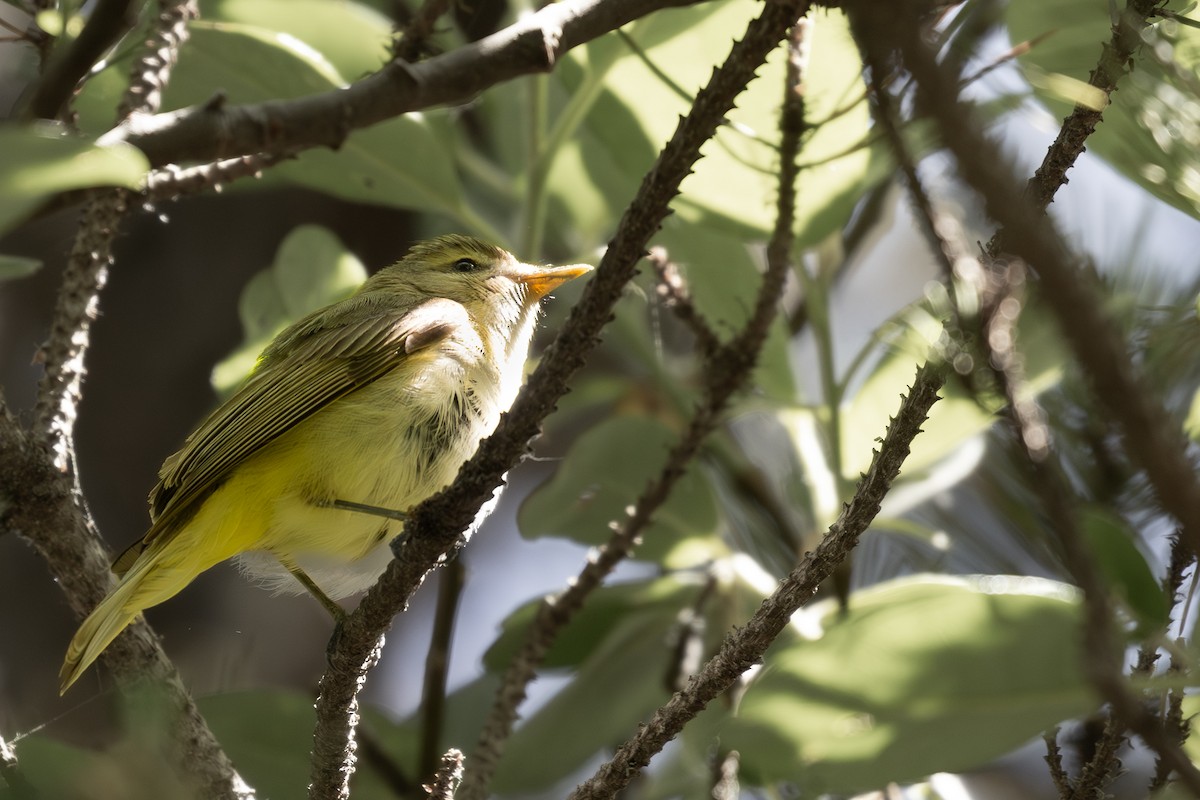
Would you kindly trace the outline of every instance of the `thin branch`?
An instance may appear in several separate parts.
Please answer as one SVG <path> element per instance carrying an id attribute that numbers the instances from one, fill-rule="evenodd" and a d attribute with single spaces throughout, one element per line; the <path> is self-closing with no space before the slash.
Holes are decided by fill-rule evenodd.
<path id="1" fill-rule="evenodd" d="M 28 539 L 55 577 L 73 610 L 82 617 L 102 600 L 116 584 L 109 567 L 109 555 L 85 507 L 73 461 L 73 429 L 83 376 L 90 324 L 97 311 L 98 294 L 107 277 L 116 230 L 127 204 L 127 192 L 113 191 L 94 199 L 86 210 L 63 279 L 49 342 L 42 350 L 47 376 L 42 380 L 32 434 L 21 430 L 9 416 L 0 417 L 0 483 L 7 488 L 9 504 L 3 511 L 3 525 Z M 146 623 L 140 617 L 105 650 L 105 664 L 123 683 L 150 677 L 170 712 L 170 732 L 164 744 L 170 761 L 181 776 L 207 798 L 247 798 L 253 795 L 216 741 Z M 179 30 L 159 32 L 179 42 Z M 148 52 L 148 60 L 162 58 L 162 53 Z M 149 68 L 139 60 L 134 71 Z"/>
<path id="2" fill-rule="evenodd" d="M 705 438 L 717 427 L 727 403 L 749 378 L 778 308 L 780 295 L 790 267 L 797 155 L 804 127 L 799 60 L 791 60 L 789 69 L 781 148 L 780 190 L 775 231 L 768 249 L 768 264 L 752 315 L 741 332 L 726 345 L 712 337 L 703 362 L 707 381 L 704 402 L 696 411 L 684 435 L 672 449 L 660 474 L 644 489 L 623 522 L 616 525 L 610 540 L 591 556 L 583 570 L 564 591 L 543 601 L 520 649 L 505 671 L 495 702 L 481 732 L 462 791 L 462 800 L 482 800 L 517 718 L 517 709 L 526 697 L 527 688 L 554 641 L 589 596 L 627 555 L 640 543 L 642 533 L 698 453 Z M 802 19 L 792 27 L 799 41 L 808 23 Z M 704 324 L 699 330 L 711 332 Z"/>
<path id="3" fill-rule="evenodd" d="M 289 154 L 268 155 L 261 154 L 227 159 L 203 165 L 182 168 L 170 164 L 147 175 L 145 196 L 150 202 L 173 200 L 185 195 L 197 194 L 210 190 L 220 191 L 223 186 L 244 177 L 261 177 L 262 170 L 293 157 Z"/>
<path id="4" fill-rule="evenodd" d="M 423 55 L 429 52 L 428 40 L 432 35 L 437 21 L 451 8 L 454 0 L 425 0 L 414 16 L 409 21 L 395 42 L 393 49 L 393 57 L 409 63 L 418 61 Z"/>
<path id="5" fill-rule="evenodd" d="M 595 775 L 572 792 L 570 800 L 596 800 L 615 797 L 650 759 L 713 699 L 728 689 L 743 673 L 758 661 L 795 613 L 852 550 L 860 537 L 876 516 L 881 503 L 902 464 L 943 383 L 943 366 L 926 364 L 919 368 L 912 388 L 888 428 L 880 446 L 854 494 L 817 548 L 806 556 L 746 624 L 727 635 L 718 652 L 691 681 L 638 730 Z"/>
<path id="6" fill-rule="evenodd" d="M 701 92 L 639 187 L 595 273 L 553 345 L 546 352 L 519 396 L 493 433 L 462 468 L 453 484 L 413 509 L 404 535 L 393 545 L 398 556 L 344 624 L 339 638 L 329 652 L 330 668 L 322 678 L 314 739 L 312 798 L 345 798 L 348 777 L 352 770 L 353 708 L 371 648 L 431 569 L 454 547 L 482 504 L 491 497 L 506 471 L 524 454 L 543 421 L 567 389 L 567 381 L 591 351 L 647 245 L 668 212 L 668 205 L 735 99 L 806 5 L 798 0 L 770 0 Z M 537 15 L 553 10 L 574 7 L 566 2 L 549 6 Z M 602 7 L 613 10 L 621 4 L 611 1 Z"/>
<path id="7" fill-rule="evenodd" d="M 61 46 L 50 60 L 44 73 L 38 82 L 22 114 L 25 119 L 56 119 L 63 115 L 79 84 L 96 63 L 118 39 L 135 25 L 137 13 L 135 0 L 97 0 L 78 38 L 66 46 Z"/>
<path id="8" fill-rule="evenodd" d="M 720 340 L 708 322 L 697 310 L 676 264 L 670 259 L 666 249 L 660 246 L 651 247 L 646 259 L 657 275 L 656 293 L 665 306 L 672 311 L 675 315 L 695 337 L 698 350 L 703 357 L 710 357 L 720 346 Z"/>
<path id="9" fill-rule="evenodd" d="M 158 0 L 159 10 L 151 34 L 134 65 L 128 85 L 118 106 L 118 120 L 124 120 L 136 114 L 155 114 L 161 109 L 162 95 L 178 56 L 179 50 L 189 37 L 188 23 L 199 15 L 195 0 Z"/>
<path id="10" fill-rule="evenodd" d="M 464 102 L 491 86 L 527 74 L 551 71 L 565 52 L 661 8 L 689 5 L 696 0 L 566 0 L 551 4 L 484 39 L 414 64 L 394 60 L 375 73 L 346 87 L 301 98 L 240 106 L 208 104 L 131 121 L 104 137 L 104 141 L 123 139 L 143 150 L 153 167 L 186 161 L 210 161 L 256 153 L 296 152 L 318 146 L 337 148 L 351 132 L 415 110 Z"/>
<path id="11" fill-rule="evenodd" d="M 64 473 L 73 467 L 72 441 L 85 372 L 85 355 L 90 342 L 90 326 L 98 314 L 99 294 L 107 280 L 108 269 L 113 260 L 112 249 L 118 225 L 126 210 L 127 194 L 124 190 L 111 190 L 91 201 L 85 208 L 67 262 L 57 300 L 48 341 L 40 348 L 37 359 L 45 365 L 34 413 L 34 427 L 53 448 L 55 465 Z"/>
<path id="12" fill-rule="evenodd" d="M 455 796 L 462 779 L 464 757 L 461 751 L 452 748 L 441 757 L 441 764 L 431 784 L 423 786 L 430 800 L 455 800 Z"/>
<path id="13" fill-rule="evenodd" d="M 455 559 L 440 572 L 439 590 L 430 647 L 426 658 L 423 690 L 420 709 L 421 725 L 421 741 L 417 775 L 431 774 L 438 768 L 445 709 L 447 677 L 454 627 L 465 576 L 461 560 Z"/>
<path id="14" fill-rule="evenodd" d="M 1044 295 L 1100 403 L 1123 430 L 1123 444 L 1131 460 L 1145 471 L 1163 508 L 1180 522 L 1184 538 L 1193 552 L 1200 553 L 1200 482 L 1186 454 L 1187 446 L 1181 431 L 1139 376 L 1117 327 L 1104 311 L 1093 272 L 1081 267 L 1081 260 L 1067 248 L 1051 220 L 1028 202 L 999 149 L 987 138 L 955 95 L 956 80 L 939 66 L 911 24 L 900 20 L 896 27 L 907 67 L 918 83 L 920 102 L 940 127 L 943 140 L 956 157 L 962 177 L 984 198 L 989 213 L 1007 232 L 1001 238 L 1004 249 L 1017 255 L 1036 270 L 1042 283 Z"/>
<path id="15" fill-rule="evenodd" d="M 1039 210 L 1043 210 L 1049 205 L 1058 189 L 1069 181 L 1065 175 L 1083 151 L 1087 139 L 1102 120 L 1103 109 L 1077 105 L 1063 123 L 1055 141 L 1048 150 L 1041 164 L 1027 184 L 1027 195 Z M 1088 84 L 1102 91 L 1107 99 L 1117 88 L 1119 82 L 1132 67 L 1133 58 L 1143 43 L 1142 34 L 1147 27 L 1149 18 L 1156 13 L 1161 0 L 1129 0 L 1112 29 L 1111 39 L 1103 44 L 1100 59 L 1089 75 Z M 1004 231 L 999 231 L 988 245 L 988 253 L 993 256 L 1006 249 Z"/>
<path id="16" fill-rule="evenodd" d="M 1047 749 L 1047 754 L 1044 758 L 1047 764 L 1053 784 L 1060 800 L 1068 800 L 1071 795 L 1071 781 L 1065 770 L 1062 760 L 1062 753 L 1058 743 L 1059 728 L 1057 726 L 1045 734 L 1043 738 Z"/>

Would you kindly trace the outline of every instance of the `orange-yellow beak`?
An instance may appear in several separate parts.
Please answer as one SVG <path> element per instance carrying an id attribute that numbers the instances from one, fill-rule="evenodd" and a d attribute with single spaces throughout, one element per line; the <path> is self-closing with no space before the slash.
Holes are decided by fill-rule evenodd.
<path id="1" fill-rule="evenodd" d="M 514 280 L 524 284 L 528 287 L 529 296 L 534 300 L 539 300 L 564 283 L 592 271 L 593 267 L 585 264 L 579 264 L 563 266 L 538 266 L 519 263 L 513 271 L 512 276 Z"/>

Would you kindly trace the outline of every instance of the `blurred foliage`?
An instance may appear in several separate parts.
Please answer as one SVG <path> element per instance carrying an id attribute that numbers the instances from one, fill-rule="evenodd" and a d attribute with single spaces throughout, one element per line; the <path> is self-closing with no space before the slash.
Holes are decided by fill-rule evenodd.
<path id="1" fill-rule="evenodd" d="M 821 603 L 802 613 L 743 686 L 702 714 L 633 796 L 648 798 L 707 792 L 713 747 L 742 752 L 742 784 L 843 793 L 985 764 L 1057 722 L 1098 708 L 1080 668 L 1078 596 L 1066 582 L 1054 538 L 1013 461 L 999 399 L 950 383 L 861 551 L 847 614 Z M 749 386 L 651 525 L 635 555 L 654 575 L 600 589 L 553 647 L 544 670 L 573 679 L 526 720 L 510 744 L 495 787 L 503 793 L 543 793 L 625 738 L 679 683 L 683 643 L 710 656 L 732 625 L 744 623 L 779 578 L 835 519 L 920 363 L 945 345 L 946 291 L 897 298 L 870 340 L 841 368 L 831 356 L 837 322 L 831 301 L 856 242 L 849 230 L 887 226 L 877 207 L 861 202 L 892 178 L 893 166 L 874 140 L 858 55 L 840 12 L 813 13 L 796 231 L 796 277 Z M 430 232 L 454 227 L 495 240 L 530 259 L 581 259 L 597 252 L 693 96 L 759 5 L 751 0 L 722 0 L 658 12 L 569 52 L 553 73 L 494 86 L 464 107 L 429 109 L 354 132 L 338 151 L 312 150 L 269 171 L 263 183 L 290 182 L 342 198 L 412 210 Z M 705 379 L 689 333 L 658 301 L 644 275 L 620 305 L 603 347 L 548 425 L 568 449 L 556 473 L 526 499 L 518 517 L 523 534 L 599 545 L 664 462 L 699 397 Z M 392 32 L 387 3 L 313 0 L 214 0 L 203 5 L 165 97 L 164 110 L 205 102 L 220 90 L 232 104 L 292 98 L 342 87 L 385 63 Z M 748 319 L 775 209 L 783 50 L 774 54 L 705 152 L 655 242 L 669 249 L 708 325 L 725 338 Z M 1101 566 L 1138 635 L 1160 635 L 1170 612 L 1159 582 L 1160 527 L 1142 482 L 1122 460 L 1063 350 L 1058 333 L 1032 292 L 1018 332 L 1028 375 L 1049 410 L 1077 489 L 1090 503 L 1081 520 Z M 1200 125 L 1196 30 L 1159 20 L 1089 148 L 1139 185 L 1192 216 L 1200 216 Z M 0 130 L 0 227 L 11 229 L 60 192 L 103 185 L 136 187 L 147 167 L 136 150 L 96 144 L 110 123 L 141 30 L 132 32 L 76 98 L 79 134 L 8 126 Z M 217 389 L 227 391 L 251 369 L 258 349 L 286 323 L 350 292 L 365 269 L 328 231 L 303 226 L 281 246 L 276 262 L 248 284 L 240 308 L 246 342 L 213 372 Z M 208 699 L 202 707 L 239 766 L 264 796 L 294 796 L 303 790 L 313 715 L 308 696 L 261 691 Z M 1089 100 L 1079 88 L 1111 26 L 1104 0 L 1010 0 L 1004 17 L 1012 41 L 1038 40 L 1020 62 L 1035 95 L 1048 103 Z M 1155 386 L 1200 440 L 1195 292 L 1160 295 L 1151 314 L 1137 288 L 1116 285 L 1117 309 Z M 17 743 L 23 766 L 50 797 L 113 781 L 168 791 L 129 762 L 139 732 L 102 753 L 77 751 L 39 734 Z M 513 611 L 484 660 L 485 675 L 448 698 L 447 741 L 469 749 L 498 679 L 532 620 L 537 600 Z M 411 777 L 420 726 L 369 715 L 367 726 Z M 390 797 L 368 764 L 355 777 L 354 797 Z M 19 277 L 37 266 L 0 256 L 0 279 Z M 444 50 L 463 44 L 462 33 L 445 23 L 434 43 Z M 809 347 L 818 351 L 816 372 L 801 356 Z M 992 106 L 995 114 L 1021 113 L 1009 102 Z M 80 26 L 68 18 L 61 47 Z"/>

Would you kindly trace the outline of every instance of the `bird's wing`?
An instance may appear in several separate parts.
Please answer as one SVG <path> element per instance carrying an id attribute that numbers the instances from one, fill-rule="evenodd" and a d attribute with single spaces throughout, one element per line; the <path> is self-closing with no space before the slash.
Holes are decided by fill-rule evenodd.
<path id="1" fill-rule="evenodd" d="M 402 364 L 413 353 L 443 340 L 457 325 L 470 324 L 463 306 L 448 299 L 431 299 L 406 310 L 385 298 L 363 293 L 301 320 L 282 334 L 268 347 L 248 381 L 219 407 L 189 436 L 182 449 L 167 459 L 160 473 L 160 481 L 149 495 L 153 525 L 147 534 L 117 558 L 112 568 L 121 576 L 153 541 L 188 518 L 197 501 L 205 499 L 234 468 L 289 429 L 333 401 L 365 386 Z"/>

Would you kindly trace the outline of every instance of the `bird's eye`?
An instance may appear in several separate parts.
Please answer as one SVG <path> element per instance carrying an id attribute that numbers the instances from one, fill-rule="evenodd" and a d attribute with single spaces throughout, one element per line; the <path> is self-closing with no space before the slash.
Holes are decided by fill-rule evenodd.
<path id="1" fill-rule="evenodd" d="M 477 271 L 481 266 L 474 260 L 467 258 L 463 258 L 456 261 L 453 265 L 454 270 L 462 273 Z"/>

